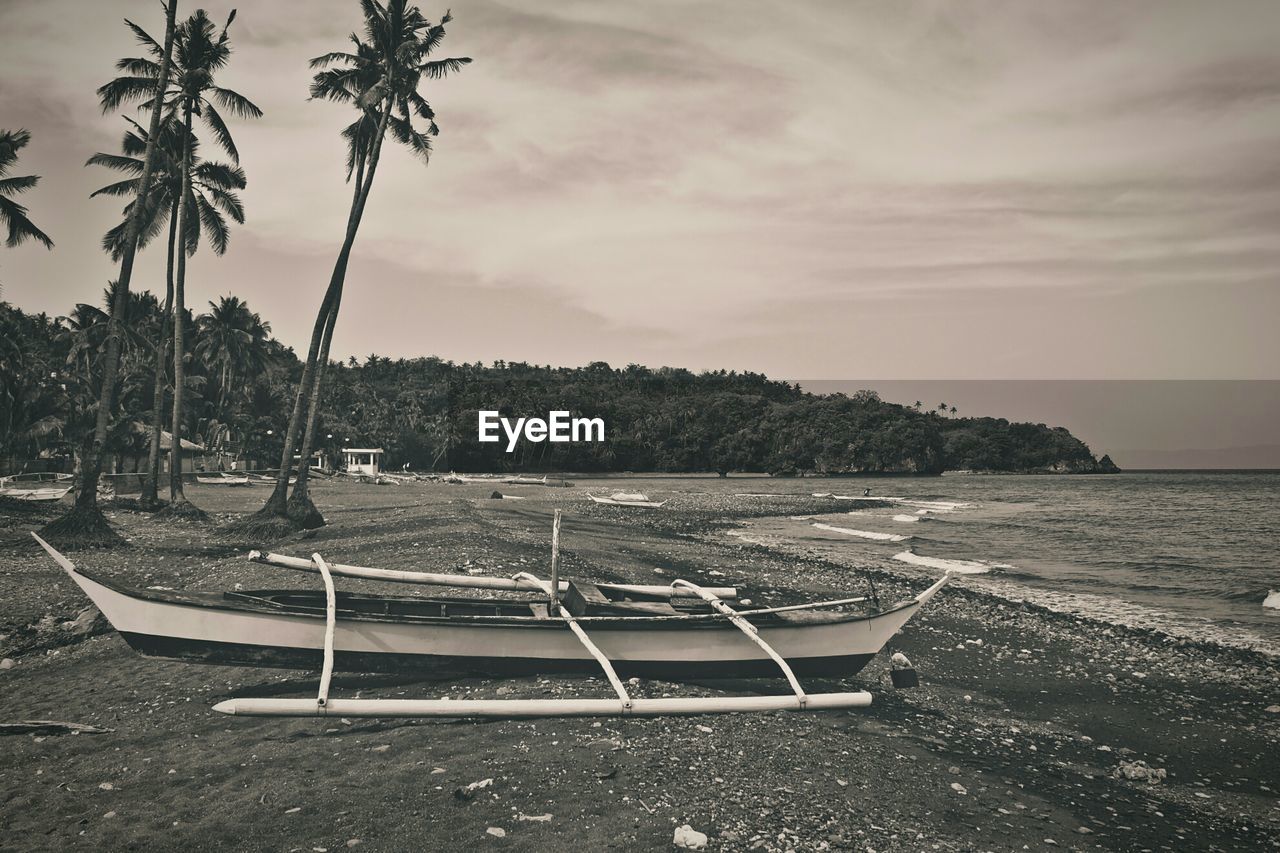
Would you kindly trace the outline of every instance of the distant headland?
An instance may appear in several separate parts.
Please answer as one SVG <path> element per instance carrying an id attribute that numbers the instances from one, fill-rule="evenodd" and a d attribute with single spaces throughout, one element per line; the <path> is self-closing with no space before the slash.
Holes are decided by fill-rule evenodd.
<path id="1" fill-rule="evenodd" d="M 455 363 L 431 357 L 398 360 L 373 355 L 330 364 L 331 391 L 322 400 L 315 447 L 332 460 L 344 446 L 382 447 L 386 466 L 458 471 L 737 472 L 790 476 L 939 475 L 946 471 L 1086 474 L 1118 471 L 1108 456 L 1097 459 L 1087 445 L 1064 428 L 985 417 L 963 417 L 948 403 L 904 405 L 887 402 L 871 391 L 822 395 L 755 373 L 591 364 L 579 368 L 542 366 L 519 362 Z M 193 398 L 183 437 L 241 467 L 269 466 L 279 453 L 302 366 L 294 352 L 270 336 L 270 325 L 233 296 L 189 320 L 193 346 L 187 370 Z M 29 315 L 0 301 L 0 322 L 7 339 L 21 342 L 22 358 L 7 361 L 4 383 L 17 401 L 0 442 L 5 469 L 20 470 L 32 459 L 73 456 L 92 428 L 92 403 L 97 394 L 97 363 L 83 358 L 86 345 L 105 334 L 106 312 L 81 304 L 65 318 Z M 122 361 L 121 427 L 110 437 L 117 470 L 125 470 L 146 453 L 147 421 L 152 408 L 145 332 L 157 324 L 158 303 L 149 293 L 132 294 L 132 318 L 142 332 Z M 480 443 L 475 428 L 481 409 L 511 418 L 558 409 L 607 423 L 606 440 L 586 443 L 521 442 L 512 453 L 499 443 Z"/>

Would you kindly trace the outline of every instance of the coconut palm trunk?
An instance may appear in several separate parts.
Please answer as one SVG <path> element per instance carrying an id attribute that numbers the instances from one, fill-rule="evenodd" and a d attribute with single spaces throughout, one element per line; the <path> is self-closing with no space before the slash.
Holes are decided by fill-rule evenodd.
<path id="1" fill-rule="evenodd" d="M 116 539 L 97 505 L 98 484 L 107 456 L 106 445 L 120 364 L 122 328 L 142 220 L 156 160 L 156 149 L 162 111 L 162 100 L 170 75 L 176 19 L 177 0 L 170 0 L 166 5 L 166 28 L 160 68 L 151 112 L 150 125 L 138 198 L 130 218 L 125 248 L 122 258 L 117 291 L 112 306 L 103 363 L 102 384 L 92 443 L 82 461 L 75 504 L 69 513 L 46 527 L 45 532 L 52 534 L 69 533 Z"/>
<path id="2" fill-rule="evenodd" d="M 192 114 L 189 104 L 184 111 L 184 137 L 181 173 L 181 193 L 178 205 L 178 224 L 179 246 L 173 292 L 172 318 L 173 328 L 173 407 L 171 425 L 170 454 L 170 509 L 176 509 L 187 503 L 183 488 L 182 426 L 185 406 L 185 329 L 184 325 L 185 301 L 185 282 L 187 251 L 185 236 L 190 225 L 188 218 L 194 200 L 190 199 Z"/>
<path id="3" fill-rule="evenodd" d="M 141 503 L 144 508 L 155 508 L 159 502 L 158 491 L 162 434 L 167 373 L 166 359 L 171 339 L 170 321 L 174 297 L 175 260 L 178 210 L 174 205 L 170 213 L 166 268 L 166 293 L 156 348 L 153 407 L 151 421 L 151 433 L 148 462 L 148 475 L 143 485 Z"/>
<path id="4" fill-rule="evenodd" d="M 280 468 L 273 493 L 259 513 L 264 516 L 293 516 L 310 518 L 309 526 L 320 526 L 324 522 L 310 501 L 305 476 L 311 449 L 304 447 L 298 470 L 300 496 L 293 500 L 294 512 L 289 511 L 288 480 L 293 467 L 292 452 L 298 445 L 300 433 L 310 433 L 314 441 L 314 420 L 317 410 L 319 385 L 318 374 L 323 370 L 320 358 L 321 347 L 327 352 L 326 331 L 331 332 L 336 317 L 351 253 L 371 187 L 392 106 L 389 100 L 381 112 L 376 142 L 370 150 L 368 167 L 363 176 L 358 175 L 344 240 L 331 275 L 331 279 L 314 325 L 307 359 L 299 385 L 282 452 Z"/>
<path id="5" fill-rule="evenodd" d="M 311 386 L 306 403 L 306 428 L 300 452 L 295 485 L 287 505 L 287 513 L 292 521 L 304 527 L 316 527 L 324 525 L 324 519 L 309 497 L 310 456 L 313 451 L 318 422 L 320 400 L 323 377 L 327 366 L 331 341 L 341 302 L 350 247 L 361 222 L 376 172 L 392 104 L 388 101 L 382 113 L 375 142 L 369 154 L 367 172 L 362 161 L 359 165 L 356 177 L 357 189 L 348 223 L 349 242 L 344 243 L 345 252 L 341 255 L 334 271 L 334 280 L 337 284 L 329 307 Z"/>

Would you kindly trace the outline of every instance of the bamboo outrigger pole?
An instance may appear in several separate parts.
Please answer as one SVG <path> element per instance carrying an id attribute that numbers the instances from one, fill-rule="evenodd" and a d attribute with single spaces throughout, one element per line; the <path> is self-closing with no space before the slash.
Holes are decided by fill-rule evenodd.
<path id="1" fill-rule="evenodd" d="M 336 628 L 336 594 L 329 567 L 319 553 L 313 553 L 312 558 L 322 575 L 326 594 L 326 627 L 323 654 L 323 662 L 317 701 L 318 707 L 322 708 L 326 705 L 334 664 L 334 644 Z"/>
<path id="2" fill-rule="evenodd" d="M 574 615 L 557 602 L 556 606 L 561 617 L 586 649 L 600 665 L 621 702 L 621 714 L 627 714 L 632 710 L 633 701 L 609 660 L 591 640 Z M 556 600 L 550 583 L 542 580 L 528 573 L 520 573 L 515 577 L 527 579 L 542 586 L 551 598 L 552 602 Z"/>
<path id="3" fill-rule="evenodd" d="M 524 579 L 446 574 L 376 568 L 333 563 L 328 565 L 332 575 L 409 584 L 444 586 L 498 590 L 535 592 L 544 591 L 543 587 Z M 313 560 L 253 550 L 247 555 L 251 561 L 288 569 L 310 572 L 318 572 Z M 597 583 L 599 589 L 653 597 L 663 597 L 673 594 L 670 585 L 617 584 Z M 738 594 L 735 587 L 715 587 L 705 589 L 723 599 L 736 599 Z M 676 592 L 681 597 L 693 597 L 695 593 L 681 589 Z M 567 591 L 567 581 L 559 581 L 559 592 Z"/>
<path id="4" fill-rule="evenodd" d="M 804 708 L 808 701 L 808 697 L 802 688 L 788 663 L 767 643 L 760 637 L 756 628 L 719 598 L 695 584 L 681 579 L 677 579 L 672 582 L 673 589 L 679 586 L 691 590 L 726 617 L 771 658 L 778 664 L 789 683 L 798 700 L 800 708 Z"/>

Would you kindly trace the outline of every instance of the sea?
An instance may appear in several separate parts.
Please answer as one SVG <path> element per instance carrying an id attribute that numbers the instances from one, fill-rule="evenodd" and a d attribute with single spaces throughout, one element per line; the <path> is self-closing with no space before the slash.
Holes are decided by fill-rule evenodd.
<path id="1" fill-rule="evenodd" d="M 999 594 L 1114 621 L 1160 628 L 1175 634 L 1275 652 L 1280 650 L 1280 471 L 1156 471 L 1100 475 L 1057 476 L 956 474 L 935 478 L 875 478 L 721 481 L 718 488 L 737 493 L 831 494 L 831 511 L 811 516 L 786 516 L 751 522 L 735 535 L 794 544 L 844 559 L 881 561 L 925 576 L 951 567 L 967 574 L 963 580 Z M 872 497 L 893 500 L 889 508 L 859 506 L 864 491 L 869 489 Z"/>

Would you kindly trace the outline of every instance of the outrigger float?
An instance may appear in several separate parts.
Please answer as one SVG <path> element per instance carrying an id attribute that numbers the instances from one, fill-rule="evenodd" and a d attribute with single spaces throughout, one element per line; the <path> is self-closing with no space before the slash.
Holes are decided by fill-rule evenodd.
<path id="1" fill-rule="evenodd" d="M 253 716 L 428 717 L 483 718 L 688 715 L 779 710 L 815 711 L 869 706 L 872 696 L 866 691 L 808 694 L 797 677 L 846 677 L 858 673 L 926 602 L 950 581 L 950 572 L 915 597 L 870 614 L 844 610 L 867 599 L 851 598 L 785 606 L 737 610 L 726 601 L 738 598 L 735 588 L 706 588 L 682 579 L 667 585 L 599 584 L 558 578 L 560 514 L 554 520 L 550 581 L 522 572 L 510 578 L 449 575 L 330 564 L 318 553 L 306 559 L 253 551 L 248 558 L 275 567 L 319 573 L 325 589 L 206 592 L 130 588 L 77 567 L 39 536 L 31 534 L 96 605 L 133 649 L 143 655 L 214 664 L 312 669 L 322 661 L 319 691 L 315 698 L 234 698 L 213 706 L 221 714 Z M 335 670 L 360 672 L 429 670 L 496 675 L 603 672 L 617 696 L 598 699 L 329 699 L 330 680 Z M 780 671 L 792 690 L 784 695 L 648 698 L 631 697 L 622 679 L 630 677 L 676 680 L 776 676 Z M 541 594 L 536 599 L 427 598 L 337 593 L 334 576 L 413 584 Z"/>

